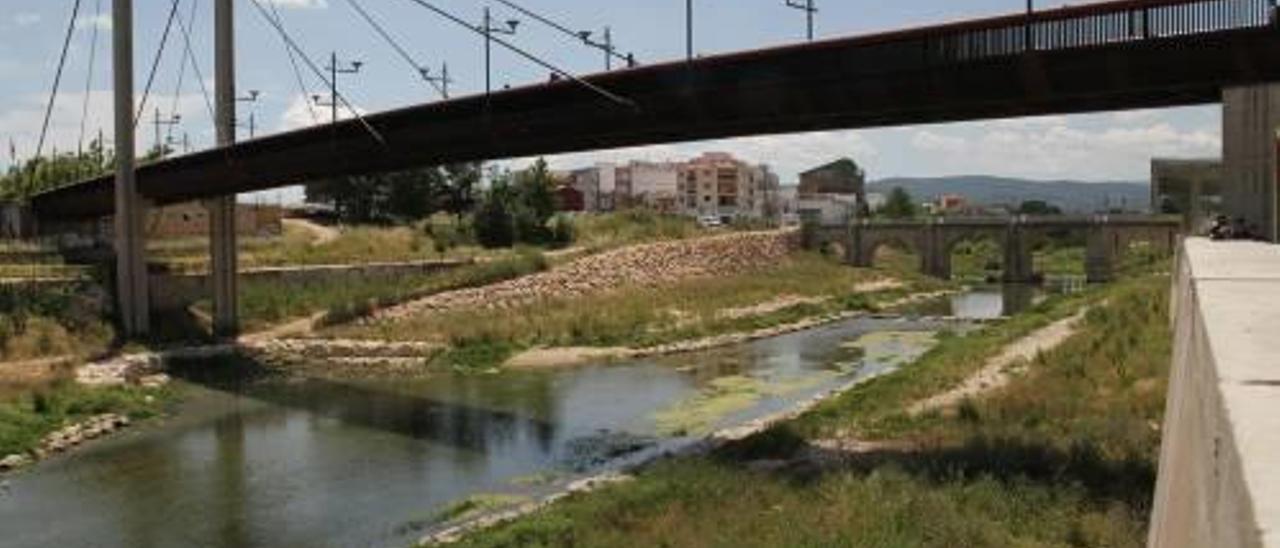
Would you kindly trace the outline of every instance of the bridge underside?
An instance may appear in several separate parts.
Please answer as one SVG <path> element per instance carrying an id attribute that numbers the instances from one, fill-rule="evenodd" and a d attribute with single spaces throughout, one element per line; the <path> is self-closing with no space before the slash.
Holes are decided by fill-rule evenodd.
<path id="1" fill-rule="evenodd" d="M 1273 26 L 1070 48 L 938 61 L 928 40 L 906 46 L 887 37 L 845 39 L 647 67 L 593 76 L 590 81 L 634 102 L 634 107 L 621 105 L 565 80 L 495 93 L 490 100 L 477 96 L 368 116 L 366 120 L 382 136 L 379 142 L 356 120 L 268 137 L 161 162 L 138 170 L 138 189 L 145 198 L 158 205 L 297 184 L 327 177 L 385 171 L 420 166 L 724 137 L 1211 103 L 1221 101 L 1223 87 L 1280 81 L 1280 33 Z M 110 214 L 113 182 L 106 177 L 35 196 L 32 206 L 41 219 L 67 219 Z"/>

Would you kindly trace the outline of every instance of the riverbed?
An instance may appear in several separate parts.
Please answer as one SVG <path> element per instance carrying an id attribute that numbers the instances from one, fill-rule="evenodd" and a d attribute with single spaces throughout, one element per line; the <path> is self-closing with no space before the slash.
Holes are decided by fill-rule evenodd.
<path id="1" fill-rule="evenodd" d="M 263 546 L 406 546 L 441 525 L 441 514 L 451 503 L 480 494 L 503 494 L 506 501 L 548 493 L 576 479 L 690 444 L 710 431 L 752 421 L 857 380 L 890 371 L 915 359 L 935 344 L 934 332 L 967 328 L 964 322 L 860 318 L 737 346 L 679 356 L 536 371 L 511 371 L 487 375 L 438 375 L 418 380 L 339 382 L 314 379 L 257 381 L 235 387 L 183 382 L 183 405 L 170 419 L 107 439 L 8 477 L 0 492 L 0 529 L 5 547 L 70 546 L 138 547 L 157 546 L 234 547 Z M 985 317 L 990 311 L 989 298 L 950 300 L 951 315 Z"/>

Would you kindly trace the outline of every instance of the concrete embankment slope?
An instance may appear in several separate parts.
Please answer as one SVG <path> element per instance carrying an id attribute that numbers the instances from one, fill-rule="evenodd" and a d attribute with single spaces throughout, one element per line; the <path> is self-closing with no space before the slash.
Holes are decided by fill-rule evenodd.
<path id="1" fill-rule="evenodd" d="M 1153 547 L 1280 547 L 1280 246 L 1246 242 L 1212 242 L 1201 239 L 1187 239 L 1180 253 L 1174 287 L 1174 352 L 1149 545 Z"/>

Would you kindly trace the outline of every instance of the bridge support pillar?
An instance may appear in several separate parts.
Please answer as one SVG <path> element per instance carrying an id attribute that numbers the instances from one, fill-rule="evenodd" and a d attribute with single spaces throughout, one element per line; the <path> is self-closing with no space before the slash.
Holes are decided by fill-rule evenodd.
<path id="1" fill-rule="evenodd" d="M 1089 229 L 1086 246 L 1086 278 L 1089 283 L 1103 283 L 1111 281 L 1114 275 L 1115 260 L 1119 253 L 1119 235 L 1112 229 L 1100 224 L 1096 224 Z"/>
<path id="2" fill-rule="evenodd" d="M 211 265 L 211 283 L 214 307 L 214 331 L 216 335 L 228 337 L 235 335 L 238 331 L 236 220 L 236 198 L 232 195 L 208 200 Z M 232 0 L 217 0 L 215 4 L 215 81 L 217 141 L 220 146 L 234 145 L 236 122 L 234 68 L 234 21 Z"/>
<path id="3" fill-rule="evenodd" d="M 1224 213 L 1233 218 L 1242 218 L 1247 225 L 1255 226 L 1262 237 L 1272 241 L 1280 241 L 1280 229 L 1277 212 L 1280 208 L 1280 184 L 1277 180 L 1277 129 L 1280 125 L 1280 84 L 1227 88 L 1223 93 L 1223 150 L 1224 172 L 1223 202 Z"/>
<path id="4" fill-rule="evenodd" d="M 1003 256 L 1003 281 L 1010 283 L 1027 283 L 1033 281 L 1034 275 L 1034 263 L 1030 245 L 1025 237 L 1023 229 L 1017 224 L 1011 224 L 1006 235 Z"/>
<path id="5" fill-rule="evenodd" d="M 114 194 L 114 232 L 116 255 L 116 302 L 122 329 L 125 335 L 130 337 L 144 335 L 149 332 L 149 282 L 145 257 L 145 231 L 144 220 L 146 205 L 136 188 L 133 77 L 133 11 L 132 0 L 113 0 L 114 106 L 114 126 L 116 149 L 116 176 Z"/>
<path id="6" fill-rule="evenodd" d="M 846 260 L 851 266 L 863 268 L 870 268 L 873 264 L 873 256 L 874 250 L 867 250 L 864 243 L 865 235 L 865 228 L 864 223 L 858 220 L 853 220 L 850 224 L 846 245 Z"/>
<path id="7" fill-rule="evenodd" d="M 921 240 L 918 245 L 921 264 L 921 272 L 929 276 L 946 280 L 951 278 L 951 259 L 949 250 L 946 245 L 944 234 L 937 222 L 931 222 L 924 227 L 920 236 Z"/>

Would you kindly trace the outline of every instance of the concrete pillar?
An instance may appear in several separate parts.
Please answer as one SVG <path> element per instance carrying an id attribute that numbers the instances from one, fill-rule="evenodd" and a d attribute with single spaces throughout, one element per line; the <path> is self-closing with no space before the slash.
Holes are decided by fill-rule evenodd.
<path id="1" fill-rule="evenodd" d="M 1223 93 L 1223 152 L 1224 168 L 1223 205 L 1224 213 L 1232 218 L 1243 218 L 1247 224 L 1256 225 L 1263 236 L 1272 241 L 1278 241 L 1277 211 L 1280 207 L 1277 177 L 1276 131 L 1280 124 L 1280 84 L 1227 88 Z"/>
<path id="2" fill-rule="evenodd" d="M 918 246 L 921 265 L 921 272 L 926 275 L 942 279 L 951 279 L 951 264 L 949 250 L 946 245 L 944 230 L 939 221 L 930 221 L 923 227 Z"/>
<path id="3" fill-rule="evenodd" d="M 216 334 L 223 336 L 234 336 L 239 330 L 237 295 L 236 205 L 235 195 L 209 199 L 206 204 L 209 211 L 209 231 L 211 262 L 211 282 L 214 311 L 214 329 Z M 235 142 L 234 23 L 233 0 L 217 0 L 215 6 L 215 82 L 217 141 L 219 146 L 229 146 Z"/>
<path id="4" fill-rule="evenodd" d="M 1197 175 L 1190 180 L 1188 212 L 1189 226 L 1187 227 L 1189 233 L 1198 235 L 1205 222 L 1202 204 L 1203 182 L 1201 176 Z"/>
<path id="5" fill-rule="evenodd" d="M 1031 282 L 1034 275 L 1034 263 L 1031 248 L 1021 225 L 1011 224 L 1004 240 L 1003 259 L 1003 281 L 1011 283 L 1026 283 Z"/>
<path id="6" fill-rule="evenodd" d="M 1111 281 L 1114 275 L 1114 265 L 1118 252 L 1118 235 L 1109 227 L 1102 223 L 1097 223 L 1090 228 L 1087 236 L 1086 255 L 1086 278 L 1089 283 L 1103 283 Z"/>
<path id="7" fill-rule="evenodd" d="M 855 220 L 851 225 L 849 236 L 849 248 L 847 251 L 850 255 L 849 259 L 852 265 L 856 267 L 868 268 L 872 266 L 874 250 L 868 250 L 865 245 L 866 231 L 867 230 L 865 224 L 859 220 Z"/>
<path id="8" fill-rule="evenodd" d="M 132 0 L 113 0 L 113 9 L 114 95 L 116 175 L 114 194 L 115 203 L 114 220 L 116 256 L 116 281 L 118 310 L 124 334 L 131 337 L 149 333 L 149 313 L 148 280 L 145 256 L 145 229 L 144 224 L 145 206 L 136 189 L 135 156 L 133 65 L 133 13 Z"/>

